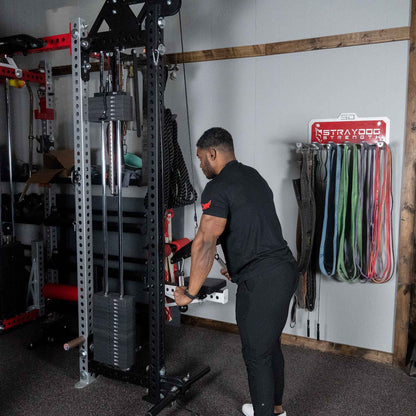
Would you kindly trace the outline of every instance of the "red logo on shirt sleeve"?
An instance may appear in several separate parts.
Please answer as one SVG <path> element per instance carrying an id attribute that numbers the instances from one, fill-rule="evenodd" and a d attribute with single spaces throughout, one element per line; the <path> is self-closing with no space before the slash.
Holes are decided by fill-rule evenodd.
<path id="1" fill-rule="evenodd" d="M 205 204 L 202 203 L 202 207 L 203 211 L 207 210 L 211 205 L 212 200 L 211 200 Z"/>

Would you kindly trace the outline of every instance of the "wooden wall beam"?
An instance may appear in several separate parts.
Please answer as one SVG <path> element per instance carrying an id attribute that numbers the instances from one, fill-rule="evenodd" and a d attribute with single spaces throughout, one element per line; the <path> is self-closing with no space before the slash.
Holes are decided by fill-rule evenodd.
<path id="1" fill-rule="evenodd" d="M 409 27 L 395 28 L 353 33 L 298 40 L 254 45 L 206 50 L 172 54 L 167 54 L 167 61 L 172 64 L 179 63 L 188 63 L 232 59 L 267 56 L 281 54 L 337 48 L 401 41 L 409 39 Z M 71 74 L 71 65 L 52 67 L 52 75 L 57 76 L 67 75 Z M 93 66 L 92 71 L 97 71 L 99 67 Z"/>
<path id="2" fill-rule="evenodd" d="M 395 364 L 403 367 L 405 364 L 408 344 L 411 292 L 414 281 L 415 219 L 416 203 L 416 0 L 412 0 L 410 34 L 408 80 L 407 109 L 405 144 L 401 191 L 400 219 L 399 252 L 397 276 L 398 280 L 397 285 L 395 328 L 393 360 Z"/>
<path id="3" fill-rule="evenodd" d="M 373 361 L 391 365 L 393 361 L 393 355 L 390 353 L 351 346 L 324 341 L 318 341 L 314 339 L 298 336 L 286 334 L 282 334 L 282 344 L 312 349 L 324 352 L 329 352 L 341 355 L 358 358 L 362 358 Z M 211 329 L 238 334 L 238 329 L 237 325 L 202 318 L 194 317 L 187 315 L 181 315 L 181 321 L 185 324 Z"/>
<path id="4" fill-rule="evenodd" d="M 216 49 L 172 54 L 168 55 L 168 59 L 169 63 L 188 63 L 239 58 L 255 57 L 309 51 L 365 45 L 407 40 L 409 39 L 409 27 L 400 27 L 398 28 L 386 29 L 337 35 L 297 40 L 256 45 Z"/>

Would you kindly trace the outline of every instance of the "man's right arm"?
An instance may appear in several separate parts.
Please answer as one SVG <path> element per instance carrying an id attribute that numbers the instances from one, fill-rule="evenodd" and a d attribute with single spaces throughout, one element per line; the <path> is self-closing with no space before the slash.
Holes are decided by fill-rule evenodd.
<path id="1" fill-rule="evenodd" d="M 192 244 L 191 261 L 191 268 L 188 292 L 192 295 L 197 295 L 209 273 L 213 264 L 216 251 L 217 238 L 223 233 L 227 222 L 226 218 L 222 218 L 204 214 L 201 218 L 201 222 L 196 236 Z"/>
<path id="2" fill-rule="evenodd" d="M 223 218 L 206 215 L 202 215 L 200 225 L 196 236 L 192 244 L 191 259 L 191 268 L 188 291 L 190 295 L 197 296 L 212 267 L 216 250 L 217 239 L 221 235 L 225 228 L 227 219 Z M 185 293 L 185 287 L 177 287 L 174 294 L 175 300 L 178 306 L 188 305 L 192 301 Z"/>

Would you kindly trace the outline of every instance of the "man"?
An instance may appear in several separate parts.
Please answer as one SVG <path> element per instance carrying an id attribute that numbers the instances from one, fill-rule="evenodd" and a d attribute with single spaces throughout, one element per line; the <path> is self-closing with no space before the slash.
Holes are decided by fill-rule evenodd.
<path id="1" fill-rule="evenodd" d="M 297 284 L 298 274 L 295 261 L 282 235 L 281 227 L 275 209 L 272 191 L 256 170 L 238 162 L 235 157 L 232 136 L 223 128 L 211 128 L 202 135 L 197 144 L 197 155 L 200 160 L 200 167 L 207 178 L 211 180 L 206 186 L 201 198 L 203 213 L 198 231 L 192 246 L 190 279 L 188 288 L 178 287 L 175 293 L 175 300 L 178 305 L 187 305 L 196 297 L 211 269 L 216 251 L 217 238 L 220 238 L 227 265 L 221 272 L 238 284 L 236 303 L 236 317 L 242 343 L 243 356 L 247 367 L 250 393 L 253 404 L 245 404 L 242 409 L 243 413 L 248 416 L 271 416 L 275 414 L 286 415 L 282 407 L 282 400 L 284 385 L 284 362 L 279 339 L 287 319 L 289 304 Z"/>

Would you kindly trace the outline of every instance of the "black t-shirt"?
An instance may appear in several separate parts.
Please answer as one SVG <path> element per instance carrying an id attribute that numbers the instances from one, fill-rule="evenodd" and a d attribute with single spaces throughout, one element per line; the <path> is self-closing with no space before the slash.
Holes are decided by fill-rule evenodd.
<path id="1" fill-rule="evenodd" d="M 292 254 L 283 237 L 280 223 L 276 213 L 273 197 L 273 193 L 267 183 L 256 170 L 235 160 L 230 162 L 223 168 L 218 176 L 213 179 L 206 185 L 201 198 L 203 214 L 227 219 L 226 227 L 220 239 L 229 273 L 233 282 L 240 283 L 254 276 L 272 272 L 274 267 L 283 262 L 294 261 Z"/>

